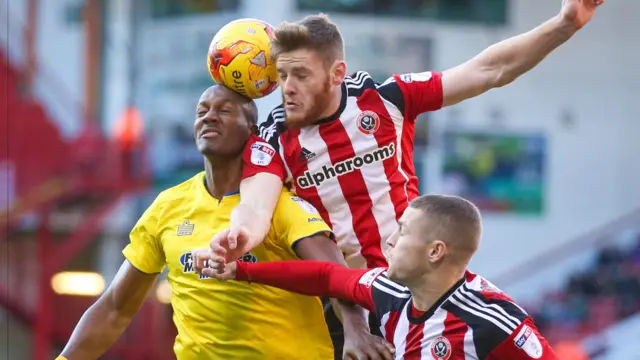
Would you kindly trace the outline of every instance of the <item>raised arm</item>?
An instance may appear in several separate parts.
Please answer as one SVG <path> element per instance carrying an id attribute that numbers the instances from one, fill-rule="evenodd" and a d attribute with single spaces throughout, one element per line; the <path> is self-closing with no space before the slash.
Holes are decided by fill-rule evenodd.
<path id="1" fill-rule="evenodd" d="M 531 31 L 508 39 L 491 46 L 472 59 L 452 69 L 445 71 L 442 76 L 443 106 L 453 105 L 462 101 L 479 95 L 491 89 L 509 84 L 521 75 L 532 69 L 554 50 L 569 39 L 591 19 L 597 7 L 602 4 L 605 0 L 563 0 L 561 13 Z"/>
<path id="2" fill-rule="evenodd" d="M 232 212 L 228 231 L 216 234 L 209 243 L 212 248 L 219 245 L 227 249 L 228 261 L 235 260 L 262 243 L 270 228 L 271 219 L 282 190 L 285 177 L 285 167 L 280 155 L 274 147 L 257 136 L 253 134 L 243 151 L 243 160 L 244 164 L 242 178 L 240 185 L 241 201 Z"/>
<path id="3" fill-rule="evenodd" d="M 84 313 L 74 330 L 69 341 L 62 352 L 62 356 L 69 360 L 92 360 L 97 359 L 109 349 L 118 339 L 130 323 L 133 317 L 139 309 L 156 280 L 158 274 L 146 274 L 133 267 L 129 261 L 125 260 L 112 283 L 102 296 Z"/>

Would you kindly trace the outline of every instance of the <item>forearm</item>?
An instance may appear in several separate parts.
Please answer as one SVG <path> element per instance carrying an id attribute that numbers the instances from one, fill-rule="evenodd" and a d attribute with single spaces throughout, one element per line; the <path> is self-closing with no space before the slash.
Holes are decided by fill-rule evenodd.
<path id="1" fill-rule="evenodd" d="M 298 261 L 284 261 L 260 263 L 253 263 L 237 262 L 236 280 L 258 283 L 275 287 L 289 291 L 312 296 L 327 296 L 353 302 L 364 307 L 370 307 L 368 303 L 356 297 L 353 278 L 359 278 L 367 269 L 350 269 L 333 263 L 308 260 L 300 260 Z"/>
<path id="2" fill-rule="evenodd" d="M 346 334 L 354 331 L 369 331 L 367 314 L 364 308 L 351 301 L 336 298 L 332 298 L 331 301 L 337 316 L 343 325 Z"/>
<path id="3" fill-rule="evenodd" d="M 531 31 L 508 39 L 491 46 L 477 56 L 476 60 L 481 68 L 496 70 L 496 76 L 492 87 L 498 87 L 506 85 L 533 68 L 555 49 L 571 38 L 578 31 L 571 23 L 563 21 L 561 16 L 556 16 Z"/>
<path id="4" fill-rule="evenodd" d="M 130 323 L 133 316 L 126 316 L 109 309 L 102 304 L 96 303 L 86 311 L 75 328 L 68 343 L 61 354 L 69 360 L 93 360 L 97 359 L 109 349 L 118 339 Z"/>
<path id="5" fill-rule="evenodd" d="M 280 178 L 270 173 L 260 173 L 242 180 L 240 187 L 241 200 L 237 207 L 232 211 L 231 218 L 231 227 L 240 227 L 245 229 L 250 233 L 255 235 L 255 239 L 263 239 L 267 234 L 270 228 L 271 219 L 280 195 L 282 188 L 282 182 Z M 259 244 L 251 244 L 256 246 Z"/>

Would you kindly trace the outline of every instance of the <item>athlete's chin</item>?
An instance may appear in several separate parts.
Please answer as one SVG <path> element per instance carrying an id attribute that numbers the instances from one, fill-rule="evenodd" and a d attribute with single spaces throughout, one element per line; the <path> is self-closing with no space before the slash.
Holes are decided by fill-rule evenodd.
<path id="1" fill-rule="evenodd" d="M 286 121 L 287 127 L 292 128 L 300 128 L 305 126 L 310 125 L 310 121 L 308 121 L 308 117 L 305 112 L 299 111 L 286 111 Z"/>
<path id="2" fill-rule="evenodd" d="M 387 271 L 387 276 L 390 280 L 398 282 L 400 282 L 401 278 L 398 273 L 397 268 L 396 270 L 392 264 L 391 263 Z"/>
<path id="3" fill-rule="evenodd" d="M 387 270 L 387 277 L 391 280 L 399 283 L 405 285 L 408 279 L 411 279 L 413 274 L 412 269 L 407 268 L 401 264 L 397 264 L 392 261 L 389 262 L 389 266 Z"/>

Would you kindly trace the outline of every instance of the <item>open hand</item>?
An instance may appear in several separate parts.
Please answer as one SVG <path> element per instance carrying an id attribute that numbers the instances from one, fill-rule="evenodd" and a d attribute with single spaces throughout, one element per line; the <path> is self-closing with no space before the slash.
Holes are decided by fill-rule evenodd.
<path id="1" fill-rule="evenodd" d="M 260 239 L 255 236 L 242 227 L 233 227 L 214 235 L 210 242 L 210 246 L 211 250 L 223 248 L 226 252 L 224 256 L 227 261 L 231 262 L 240 258 L 251 250 L 260 243 Z"/>
<path id="2" fill-rule="evenodd" d="M 563 20 L 572 24 L 576 29 L 580 29 L 590 21 L 594 14 L 597 7 L 603 4 L 605 0 L 563 0 L 561 14 Z"/>

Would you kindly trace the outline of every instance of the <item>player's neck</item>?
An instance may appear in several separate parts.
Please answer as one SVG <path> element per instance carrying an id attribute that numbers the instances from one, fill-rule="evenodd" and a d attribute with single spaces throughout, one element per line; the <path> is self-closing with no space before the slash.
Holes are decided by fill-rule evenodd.
<path id="1" fill-rule="evenodd" d="M 243 164 L 241 156 L 236 158 L 222 160 L 220 159 L 205 159 L 205 166 L 206 186 L 209 193 L 216 199 L 222 199 L 225 194 L 238 191 L 241 179 L 242 169 Z"/>
<path id="2" fill-rule="evenodd" d="M 427 311 L 465 275 L 465 269 L 450 269 L 446 271 L 438 271 L 424 275 L 414 283 L 410 285 L 407 284 L 411 291 L 413 299 L 413 304 L 415 308 L 421 311 Z M 439 270 L 445 270 L 444 268 Z"/>
<path id="3" fill-rule="evenodd" d="M 327 118 L 335 114 L 340 108 L 341 103 L 342 99 L 342 84 L 331 88 L 332 94 L 330 101 L 325 110 L 319 118 L 322 119 Z"/>

